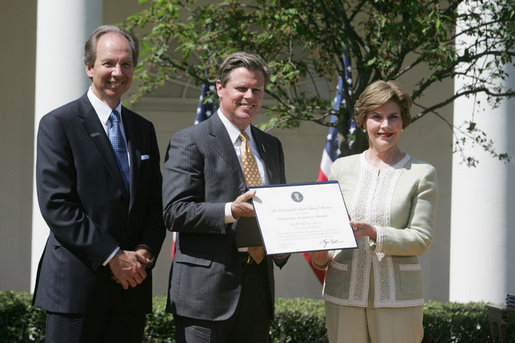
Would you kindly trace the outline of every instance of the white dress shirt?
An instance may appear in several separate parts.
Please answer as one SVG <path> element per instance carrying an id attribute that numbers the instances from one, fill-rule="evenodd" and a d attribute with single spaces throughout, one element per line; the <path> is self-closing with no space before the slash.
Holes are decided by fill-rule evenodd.
<path id="1" fill-rule="evenodd" d="M 228 133 L 232 143 L 241 168 L 243 169 L 241 159 L 241 141 L 239 137 L 242 131 L 231 122 L 227 118 L 219 109 L 217 113 Z M 266 175 L 264 167 L 264 163 L 260 155 L 254 138 L 253 138 L 250 125 L 244 130 L 246 132 L 249 138 L 248 141 L 250 148 L 255 159 L 261 177 L 261 181 L 262 185 L 268 184 Z M 232 202 L 230 202 L 225 204 L 225 223 L 232 223 L 237 221 L 232 215 L 231 206 Z"/>

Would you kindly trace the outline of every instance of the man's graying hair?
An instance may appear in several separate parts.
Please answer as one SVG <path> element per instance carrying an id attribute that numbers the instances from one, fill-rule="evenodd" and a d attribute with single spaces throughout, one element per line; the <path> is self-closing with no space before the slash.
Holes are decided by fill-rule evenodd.
<path id="1" fill-rule="evenodd" d="M 84 61 L 86 65 L 93 66 L 95 62 L 96 58 L 97 43 L 99 38 L 103 35 L 109 33 L 116 33 L 124 37 L 128 40 L 132 55 L 132 61 L 135 67 L 137 65 L 139 53 L 139 43 L 137 39 L 133 34 L 126 30 L 116 26 L 108 25 L 102 25 L 93 31 L 86 42 L 85 47 Z"/>
<path id="2" fill-rule="evenodd" d="M 269 82 L 270 78 L 270 71 L 268 67 L 261 57 L 257 55 L 244 52 L 237 52 L 228 56 L 223 62 L 220 67 L 217 78 L 220 82 L 224 88 L 230 78 L 230 74 L 233 70 L 238 68 L 243 67 L 249 70 L 256 71 L 260 71 L 263 73 L 265 81 L 265 86 Z"/>

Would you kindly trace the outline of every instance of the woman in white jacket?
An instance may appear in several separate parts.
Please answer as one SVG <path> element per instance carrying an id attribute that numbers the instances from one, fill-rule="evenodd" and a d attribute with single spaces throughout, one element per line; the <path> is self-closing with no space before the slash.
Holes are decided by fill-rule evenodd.
<path id="1" fill-rule="evenodd" d="M 350 342 L 355 343 L 366 342 L 419 343 L 423 337 L 422 317 L 424 304 L 422 273 L 418 257 L 426 252 L 431 243 L 437 196 L 436 171 L 434 167 L 422 161 L 416 160 L 400 149 L 397 143 L 403 129 L 409 125 L 410 119 L 411 98 L 393 81 L 376 81 L 367 87 L 360 96 L 355 107 L 355 124 L 367 133 L 370 148 L 360 154 L 337 159 L 332 166 L 330 179 L 338 180 L 351 217 L 351 224 L 358 242 L 358 248 L 350 250 L 311 252 L 312 264 L 320 269 L 327 268 L 323 291 L 326 307 L 326 317 L 329 342 Z"/>

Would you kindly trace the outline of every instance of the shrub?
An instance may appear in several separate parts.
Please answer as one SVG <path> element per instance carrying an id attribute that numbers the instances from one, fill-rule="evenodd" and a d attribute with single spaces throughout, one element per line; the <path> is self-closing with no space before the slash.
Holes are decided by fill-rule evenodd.
<path id="1" fill-rule="evenodd" d="M 470 303 L 466 304 L 458 303 L 440 303 L 432 301 L 424 304 L 424 343 L 443 342 L 455 342 L 480 343 L 491 342 L 489 318 L 485 303 Z"/>
<path id="2" fill-rule="evenodd" d="M 276 310 L 275 317 L 271 325 L 271 334 L 273 343 L 294 343 L 301 342 L 318 343 L 327 342 L 327 337 L 325 325 L 325 311 L 323 301 L 319 300 L 299 298 L 293 299 L 276 299 Z"/>
<path id="3" fill-rule="evenodd" d="M 431 301 L 424 305 L 424 342 L 465 342 L 469 343 L 480 342 L 491 342 L 488 312 L 484 303 L 440 303 Z M 273 343 L 322 343 L 327 342 L 327 335 L 325 327 L 325 315 L 324 304 L 322 300 L 298 298 L 294 299 L 276 299 L 276 315 L 272 323 L 270 331 Z M 0 291 L 0 342 L 44 342 L 45 312 L 31 306 L 31 295 L 26 293 L 7 291 Z M 174 343 L 175 328 L 172 315 L 165 312 L 166 297 L 154 297 L 154 312 L 148 315 L 147 325 L 145 332 L 145 342 L 152 343 Z M 511 317 L 510 331 L 514 333 L 513 327 L 515 323 Z"/>
<path id="4" fill-rule="evenodd" d="M 31 303 L 32 296 L 26 293 L 9 291 L 0 291 L 0 342 L 44 342 L 45 312 L 32 306 Z"/>
<path id="5" fill-rule="evenodd" d="M 153 313 L 147 315 L 147 323 L 145 331 L 145 343 L 175 343 L 175 328 L 173 318 L 170 313 L 165 312 L 166 297 L 153 297 Z"/>

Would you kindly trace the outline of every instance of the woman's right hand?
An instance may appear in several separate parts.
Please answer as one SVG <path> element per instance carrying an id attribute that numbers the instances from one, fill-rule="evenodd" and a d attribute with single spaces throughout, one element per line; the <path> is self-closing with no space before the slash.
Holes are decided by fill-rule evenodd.
<path id="1" fill-rule="evenodd" d="M 308 253 L 311 258 L 311 260 L 314 264 L 322 266 L 326 265 L 330 260 L 331 258 L 331 254 L 330 256 L 329 251 L 311 251 L 313 252 L 308 252 Z"/>

